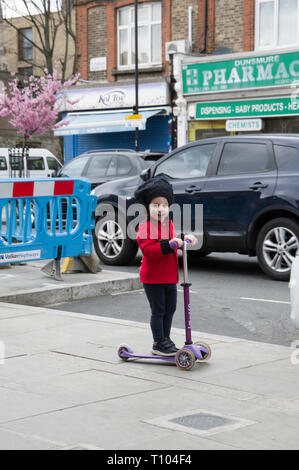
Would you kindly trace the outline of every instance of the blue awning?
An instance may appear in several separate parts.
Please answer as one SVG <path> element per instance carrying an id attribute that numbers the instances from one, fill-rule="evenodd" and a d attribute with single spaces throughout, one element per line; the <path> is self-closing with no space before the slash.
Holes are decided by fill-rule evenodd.
<path id="1" fill-rule="evenodd" d="M 109 133 L 135 131 L 135 126 L 129 127 L 131 122 L 126 120 L 126 116 L 131 115 L 130 110 L 125 112 L 113 113 L 94 112 L 90 113 L 87 112 L 83 113 L 68 113 L 66 117 L 58 123 L 60 125 L 64 123 L 66 124 L 54 130 L 54 136 L 64 136 L 86 134 Z M 156 109 L 144 111 L 140 111 L 142 118 L 140 125 L 140 130 L 145 130 L 147 119 L 159 114 L 163 115 L 166 113 L 165 108 L 161 109 Z"/>

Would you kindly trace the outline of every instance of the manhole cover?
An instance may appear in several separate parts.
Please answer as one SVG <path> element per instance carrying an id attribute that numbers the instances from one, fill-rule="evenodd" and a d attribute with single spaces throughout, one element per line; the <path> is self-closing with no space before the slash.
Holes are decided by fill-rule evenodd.
<path id="1" fill-rule="evenodd" d="M 232 431 L 247 426 L 256 424 L 256 422 L 251 421 L 241 418 L 237 418 L 233 416 L 227 416 L 205 410 L 200 410 L 198 409 L 185 412 L 184 414 L 180 413 L 175 413 L 171 415 L 148 420 L 144 421 L 149 424 L 194 435 L 205 436 L 216 434 L 216 433 Z"/>
<path id="2" fill-rule="evenodd" d="M 233 423 L 236 421 L 219 416 L 211 414 L 201 413 L 200 413 L 190 415 L 186 416 L 182 416 L 169 421 L 183 426 L 184 426 L 196 429 L 203 430 L 209 430 L 221 426 L 225 426 Z"/>

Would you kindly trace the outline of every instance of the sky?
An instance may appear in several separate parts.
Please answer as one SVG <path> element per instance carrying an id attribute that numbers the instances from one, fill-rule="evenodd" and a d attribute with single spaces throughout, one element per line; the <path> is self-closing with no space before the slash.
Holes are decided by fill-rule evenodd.
<path id="1" fill-rule="evenodd" d="M 3 16 L 8 18 L 15 17 L 23 16 L 28 14 L 28 13 L 23 0 L 0 0 L 2 6 L 3 12 Z M 42 8 L 43 0 L 26 0 L 26 2 L 29 7 L 32 14 L 40 13 L 34 4 Z M 52 5 L 52 11 L 57 11 L 57 3 L 62 0 L 50 0 Z"/>

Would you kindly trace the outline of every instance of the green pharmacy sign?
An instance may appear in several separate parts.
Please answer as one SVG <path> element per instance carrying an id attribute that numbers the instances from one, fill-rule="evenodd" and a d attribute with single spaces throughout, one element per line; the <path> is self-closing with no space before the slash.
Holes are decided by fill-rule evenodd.
<path id="1" fill-rule="evenodd" d="M 299 52 L 277 54 L 255 57 L 240 58 L 233 60 L 199 63 L 183 66 L 183 84 L 184 94 L 192 94 L 218 92 L 226 91 L 289 85 L 295 82 L 299 82 Z"/>
<path id="2" fill-rule="evenodd" d="M 202 103 L 197 103 L 196 114 L 196 119 L 202 120 L 240 118 L 255 117 L 265 117 L 284 116 L 299 115 L 299 98 L 278 98 L 276 99 L 264 99 L 241 101 L 224 102 Z"/>

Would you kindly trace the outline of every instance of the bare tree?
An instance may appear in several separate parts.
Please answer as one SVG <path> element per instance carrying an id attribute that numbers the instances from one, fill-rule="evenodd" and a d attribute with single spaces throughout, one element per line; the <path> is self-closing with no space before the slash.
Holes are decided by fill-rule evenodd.
<path id="1" fill-rule="evenodd" d="M 22 34 L 22 30 L 19 29 L 14 20 L 13 16 L 23 16 L 26 22 L 36 33 L 34 38 L 25 37 L 44 59 L 44 63 L 38 63 L 28 59 L 24 59 L 24 62 L 44 70 L 45 65 L 49 73 L 52 74 L 55 68 L 55 62 L 57 58 L 55 58 L 55 48 L 57 51 L 57 34 L 60 29 L 64 30 L 65 38 L 63 50 L 60 45 L 58 60 L 61 66 L 61 77 L 63 81 L 69 77 L 66 77 L 68 61 L 72 61 L 72 65 L 70 75 L 76 72 L 76 54 L 70 55 L 71 42 L 75 47 L 75 31 L 73 28 L 73 21 L 74 0 L 0 0 L 3 10 L 3 21 L 11 27 L 18 31 L 18 34 Z"/>

